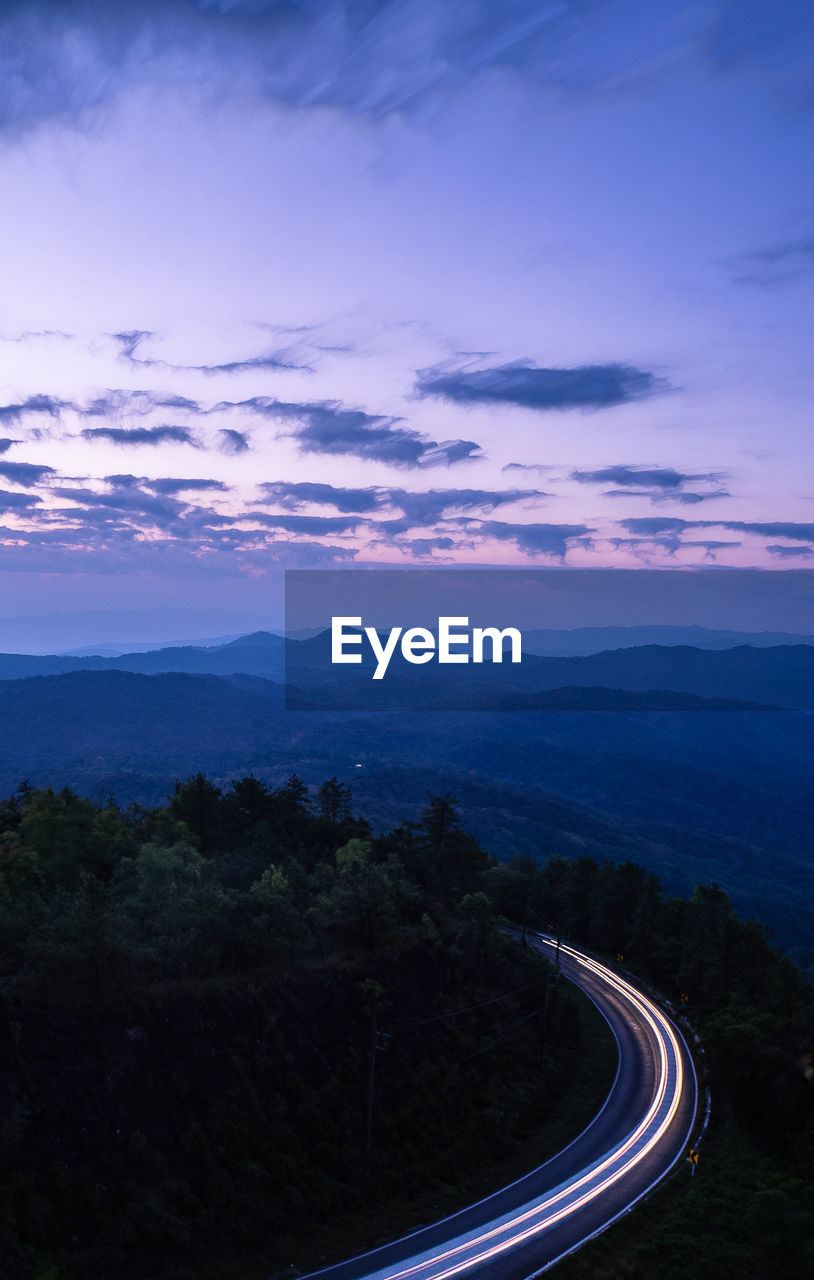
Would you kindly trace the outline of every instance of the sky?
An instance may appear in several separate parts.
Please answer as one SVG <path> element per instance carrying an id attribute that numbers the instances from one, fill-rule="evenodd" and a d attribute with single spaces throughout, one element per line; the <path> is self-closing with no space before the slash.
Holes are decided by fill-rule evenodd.
<path id="1" fill-rule="evenodd" d="M 456 565 L 618 568 L 814 568 L 814 480 L 811 421 L 814 254 L 814 10 L 797 0 L 684 3 L 674 0 L 128 0 L 112 5 L 84 0 L 0 0 L 0 260 L 0 617 L 70 610 L 185 608 L 262 612 L 279 593 L 283 568 Z"/>

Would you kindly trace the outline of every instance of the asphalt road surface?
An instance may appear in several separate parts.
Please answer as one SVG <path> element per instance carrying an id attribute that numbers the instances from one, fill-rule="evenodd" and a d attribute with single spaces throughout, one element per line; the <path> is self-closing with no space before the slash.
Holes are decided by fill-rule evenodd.
<path id="1" fill-rule="evenodd" d="M 311 1274 L 322 1280 L 436 1280 L 473 1275 L 492 1280 L 529 1280 L 600 1233 L 650 1191 L 676 1164 L 690 1139 L 698 1104 L 698 1087 L 692 1059 L 680 1030 L 646 994 L 598 960 L 567 945 L 558 948 L 560 971 L 591 998 L 610 1025 L 618 1046 L 618 1072 L 603 1106 L 585 1130 L 564 1149 L 524 1177 L 451 1216 L 372 1251 Z M 557 950 L 553 939 L 538 934 L 534 942 L 554 961 Z"/>

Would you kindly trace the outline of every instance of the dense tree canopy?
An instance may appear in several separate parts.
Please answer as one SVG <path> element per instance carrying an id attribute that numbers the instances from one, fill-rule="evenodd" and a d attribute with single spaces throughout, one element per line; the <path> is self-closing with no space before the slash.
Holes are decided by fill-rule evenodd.
<path id="1" fill-rule="evenodd" d="M 6 1031 L 0 1039 L 0 1199 L 0 1228 L 15 1280 L 78 1280 L 99 1274 L 216 1276 L 216 1258 L 305 1250 L 314 1213 L 352 1224 L 360 1202 L 408 1205 L 418 1186 L 456 1185 L 464 1198 L 473 1175 L 556 1114 L 584 1124 L 579 1108 L 600 1100 L 613 1064 L 593 1042 L 587 1050 L 585 1014 L 561 984 L 546 1016 L 547 965 L 511 940 L 500 922 L 555 932 L 631 968 L 691 1017 L 706 1045 L 719 1152 L 741 1143 L 762 1166 L 777 1223 L 788 1221 L 783 1266 L 807 1267 L 814 1221 L 798 1188 L 810 1185 L 814 1135 L 812 992 L 756 921 L 740 921 L 720 887 L 705 884 L 686 900 L 665 896 L 656 878 L 635 864 L 558 856 L 498 863 L 464 830 L 452 795 L 430 795 L 415 819 L 379 835 L 355 811 L 348 786 L 331 777 L 313 794 L 295 774 L 276 789 L 249 775 L 223 787 L 199 774 L 176 784 L 167 806 L 150 809 L 27 787 L 0 804 L 0 999 Z M 741 1230 L 727 1194 L 735 1169 L 723 1159 L 710 1229 Z M 754 1202 L 743 1231 L 757 1231 L 763 1201 Z M 377 1057 L 375 1098 L 368 1088 L 370 1053 Z M 780 1277 L 764 1260 L 759 1275 Z M 578 1088 L 575 1063 L 589 1075 Z"/>

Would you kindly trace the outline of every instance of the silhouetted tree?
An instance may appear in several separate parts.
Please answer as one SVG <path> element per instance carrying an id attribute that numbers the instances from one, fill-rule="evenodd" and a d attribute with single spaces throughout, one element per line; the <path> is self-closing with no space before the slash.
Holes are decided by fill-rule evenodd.
<path id="1" fill-rule="evenodd" d="M 191 832 L 199 839 L 202 853 L 207 854 L 219 846 L 222 824 L 222 790 L 200 772 L 183 782 L 177 781 L 169 807 L 172 816 L 185 823 Z"/>
<path id="2" fill-rule="evenodd" d="M 349 815 L 352 796 L 350 788 L 345 784 L 338 781 L 335 775 L 322 784 L 317 794 L 317 806 L 320 816 L 327 821 L 337 825 Z"/>
<path id="3" fill-rule="evenodd" d="M 429 795 L 427 804 L 419 813 L 419 828 L 431 845 L 439 845 L 447 836 L 460 828 L 460 821 L 456 799 L 448 793 Z"/>
<path id="4" fill-rule="evenodd" d="M 307 787 L 296 773 L 292 773 L 276 793 L 285 816 L 290 819 L 298 819 L 306 816 L 310 810 L 310 801 Z"/>

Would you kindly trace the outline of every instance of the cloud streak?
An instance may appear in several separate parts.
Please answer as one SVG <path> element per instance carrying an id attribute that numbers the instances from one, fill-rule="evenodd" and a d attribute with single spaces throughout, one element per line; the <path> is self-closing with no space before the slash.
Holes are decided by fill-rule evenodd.
<path id="1" fill-rule="evenodd" d="M 611 483 L 622 487 L 603 491 L 601 496 L 616 499 L 640 498 L 645 497 L 654 503 L 670 501 L 685 505 L 694 505 L 710 499 L 730 496 L 722 484 L 722 476 L 717 472 L 695 473 L 680 472 L 672 468 L 658 468 L 624 465 L 618 465 L 587 471 L 572 471 L 570 478 L 580 484 L 596 484 Z M 689 483 L 715 486 L 707 491 L 688 490 L 684 487 Z"/>
<path id="2" fill-rule="evenodd" d="M 333 506 L 339 512 L 358 514 L 373 513 L 386 504 L 388 491 L 380 488 L 344 488 L 318 482 L 277 482 L 264 482 L 260 487 L 266 499 L 287 509 L 294 510 L 308 504 Z"/>
<path id="3" fill-rule="evenodd" d="M 0 490 L 0 510 L 7 511 L 22 510 L 26 510 L 40 503 L 41 499 L 38 496 L 9 491 Z"/>
<path id="4" fill-rule="evenodd" d="M 171 477 L 154 479 L 126 474 L 117 474 L 105 477 L 105 483 L 117 488 L 132 487 L 145 488 L 157 493 L 173 496 L 181 492 L 213 491 L 229 492 L 229 486 L 220 480 L 203 478 L 175 478 Z"/>
<path id="5" fill-rule="evenodd" d="M 552 496 L 540 490 L 493 490 L 456 488 L 412 491 L 394 487 L 339 488 L 323 483 L 301 483 L 271 482 L 260 486 L 266 499 L 288 509 L 295 509 L 307 504 L 330 505 L 340 511 L 372 515 L 386 508 L 399 508 L 403 513 L 407 523 L 397 522 L 404 528 L 432 523 L 455 511 L 491 511 L 500 506 L 517 503 L 536 503 Z"/>
<path id="6" fill-rule="evenodd" d="M 679 472 L 673 468 L 652 468 L 637 466 L 617 465 L 590 471 L 572 471 L 571 478 L 582 484 L 596 484 L 609 483 L 621 486 L 650 488 L 657 488 L 669 491 L 681 489 L 686 483 L 700 481 L 717 482 L 719 476 L 715 473 L 696 474 Z"/>
<path id="7" fill-rule="evenodd" d="M 217 432 L 218 448 L 221 453 L 228 456 L 236 456 L 249 451 L 251 447 L 246 433 L 230 428 L 222 428 Z"/>
<path id="8" fill-rule="evenodd" d="M 116 332 L 111 335 L 119 345 L 121 357 L 130 365 L 182 372 L 200 372 L 208 375 L 225 374 L 262 370 L 313 372 L 311 367 L 293 359 L 293 351 L 288 348 L 265 354 L 221 363 L 187 364 L 177 364 L 137 354 L 141 343 L 157 336 L 156 331 L 135 329 Z"/>
<path id="9" fill-rule="evenodd" d="M 655 375 L 626 364 L 583 365 L 572 368 L 537 367 L 527 360 L 520 361 L 482 370 L 454 370 L 437 367 L 419 371 L 414 388 L 417 396 L 439 398 L 461 405 L 491 404 L 516 406 L 541 412 L 558 410 L 611 408 L 653 395 L 665 386 Z"/>
<path id="10" fill-rule="evenodd" d="M 775 545 L 767 545 L 766 550 L 775 557 L 779 559 L 802 558 L 808 558 L 814 555 L 814 547 L 808 546 L 791 547 L 777 544 Z"/>
<path id="11" fill-rule="evenodd" d="M 731 261 L 734 279 L 738 283 L 768 288 L 777 287 L 811 275 L 814 270 L 814 236 L 809 236 L 771 246 L 740 255 Z"/>
<path id="12" fill-rule="evenodd" d="M 531 524 L 518 524 L 495 521 L 487 521 L 479 524 L 477 531 L 481 536 L 511 542 L 521 551 L 534 557 L 541 555 L 549 555 L 564 560 L 571 542 L 578 539 L 584 546 L 590 533 L 596 531 L 584 525 L 529 523 Z"/>
<path id="13" fill-rule="evenodd" d="M 265 513 L 246 513 L 243 518 L 263 523 L 266 527 L 278 529 L 293 533 L 314 536 L 344 534 L 356 529 L 363 522 L 361 517 L 353 516 L 327 517 L 290 514 L 282 515 L 272 515 Z"/>
<path id="14" fill-rule="evenodd" d="M 736 521 L 723 519 L 699 521 L 690 521 L 677 517 L 644 517 L 623 519 L 619 524 L 633 534 L 647 537 L 665 534 L 678 534 L 686 530 L 712 528 L 721 528 L 736 532 L 749 533 L 768 538 L 782 537 L 792 541 L 814 542 L 814 523 L 777 521 L 766 522 L 758 521 Z"/>
<path id="15" fill-rule="evenodd" d="M 105 439 L 119 446 L 136 446 L 145 445 L 156 446 L 168 443 L 184 444 L 199 448 L 199 442 L 191 430 L 185 427 L 170 425 L 163 426 L 122 428 L 114 427 L 86 428 L 81 433 L 82 437 L 88 440 Z"/>
<path id="16" fill-rule="evenodd" d="M 243 401 L 218 403 L 211 412 L 242 409 L 266 418 L 301 423 L 290 435 L 298 442 L 300 453 L 354 456 L 367 461 L 376 461 L 400 468 L 430 467 L 478 460 L 484 455 L 477 442 L 457 439 L 438 442 L 411 428 L 401 425 L 401 419 L 346 408 L 338 402 L 298 403 L 278 401 L 269 397 L 253 397 Z"/>
<path id="17" fill-rule="evenodd" d="M 47 395 L 40 394 L 27 397 L 24 401 L 0 405 L 0 423 L 15 424 L 19 423 L 22 417 L 27 414 L 44 414 L 51 418 L 58 419 L 63 409 L 71 407 L 69 402 L 62 401 Z"/>
<path id="18" fill-rule="evenodd" d="M 61 407 L 74 410 L 79 416 L 87 418 L 117 416 L 124 413 L 144 415 L 156 408 L 173 409 L 199 414 L 203 412 L 198 401 L 177 394 L 143 390 L 127 390 L 115 388 L 108 388 L 82 405 L 75 403 L 63 403 Z"/>
<path id="19" fill-rule="evenodd" d="M 45 476 L 55 474 L 54 468 L 46 465 L 39 465 L 20 462 L 0 462 L 0 477 L 24 487 L 31 487 L 40 483 Z"/>

